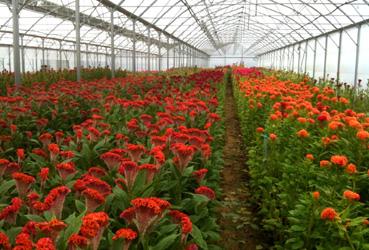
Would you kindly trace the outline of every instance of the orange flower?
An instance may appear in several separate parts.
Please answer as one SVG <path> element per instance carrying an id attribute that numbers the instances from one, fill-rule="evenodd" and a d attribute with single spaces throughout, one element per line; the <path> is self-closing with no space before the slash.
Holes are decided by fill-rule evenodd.
<path id="1" fill-rule="evenodd" d="M 314 199 L 314 200 L 318 200 L 320 197 L 320 193 L 317 191 L 316 191 L 312 193 L 312 195 Z"/>
<path id="2" fill-rule="evenodd" d="M 357 172 L 356 165 L 355 165 L 351 163 L 346 167 L 346 172 L 350 174 L 355 174 Z"/>
<path id="3" fill-rule="evenodd" d="M 269 137 L 272 141 L 275 141 L 277 139 L 277 135 L 273 134 L 275 133 L 271 133 L 270 132 Z"/>
<path id="4" fill-rule="evenodd" d="M 369 137 L 369 132 L 365 131 L 366 130 L 362 130 L 358 132 L 357 131 L 356 137 L 360 140 L 367 140 Z"/>
<path id="5" fill-rule="evenodd" d="M 305 159 L 314 160 L 314 156 L 311 154 L 306 154 L 305 158 L 306 157 L 307 158 Z"/>
<path id="6" fill-rule="evenodd" d="M 331 163 L 327 160 L 321 160 L 320 163 L 320 167 L 326 167 L 330 166 Z M 369 173 L 368 174 L 369 176 Z"/>
<path id="7" fill-rule="evenodd" d="M 321 219 L 324 220 L 328 220 L 332 221 L 336 219 L 338 215 L 336 211 L 332 208 L 328 207 L 329 208 L 325 208 L 321 213 Z"/>
<path id="8" fill-rule="evenodd" d="M 343 167 L 347 165 L 348 161 L 347 157 L 342 155 L 333 155 L 330 160 L 332 163 L 340 166 Z"/>
<path id="9" fill-rule="evenodd" d="M 256 132 L 261 133 L 265 132 L 264 131 L 264 128 L 260 127 L 259 126 L 256 130 Z"/>
<path id="10" fill-rule="evenodd" d="M 301 130 L 297 132 L 298 137 L 302 138 L 306 138 L 309 137 L 309 133 L 304 129 Z"/>
<path id="11" fill-rule="evenodd" d="M 351 201 L 356 200 L 356 201 L 360 200 L 360 195 L 352 191 L 348 190 L 347 190 L 345 191 L 344 191 L 343 195 L 347 200 Z"/>

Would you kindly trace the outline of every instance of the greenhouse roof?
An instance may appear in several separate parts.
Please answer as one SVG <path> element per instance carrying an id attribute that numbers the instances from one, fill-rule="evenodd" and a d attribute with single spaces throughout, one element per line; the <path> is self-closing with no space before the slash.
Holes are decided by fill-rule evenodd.
<path id="1" fill-rule="evenodd" d="M 132 36 L 137 38 L 137 51 L 147 51 L 148 31 L 153 44 L 163 46 L 169 46 L 179 42 L 210 54 L 217 52 L 222 53 L 222 49 L 227 46 L 237 44 L 243 47 L 245 54 L 256 55 L 300 41 L 359 22 L 369 20 L 369 2 L 365 0 L 310 0 L 306 1 L 290 0 L 178 0 L 80 0 L 81 24 L 81 42 L 85 44 L 102 45 L 109 46 L 110 40 L 109 27 L 111 19 L 111 7 L 114 7 L 115 43 L 117 48 L 131 50 L 132 46 Z M 24 37 L 24 43 L 30 46 L 41 46 L 42 37 L 53 38 L 45 41 L 48 47 L 59 47 L 61 43 L 65 44 L 76 40 L 74 29 L 75 1 L 69 0 L 44 0 L 38 1 L 24 0 L 20 2 L 23 7 L 20 13 L 20 32 Z M 0 10 L 2 14 L 0 18 L 0 39 L 2 44 L 12 44 L 12 25 L 11 0 L 0 0 Z M 134 31 L 132 18 L 137 19 Z M 157 45 L 150 52 L 157 52 Z M 169 35 L 171 40 L 166 40 Z"/>

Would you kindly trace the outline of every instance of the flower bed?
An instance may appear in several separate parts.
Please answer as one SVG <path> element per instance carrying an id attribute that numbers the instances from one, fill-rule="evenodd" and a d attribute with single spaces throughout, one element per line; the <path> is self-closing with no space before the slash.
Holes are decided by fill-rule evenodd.
<path id="1" fill-rule="evenodd" d="M 218 249 L 213 243 L 219 239 L 214 209 L 221 163 L 221 140 L 223 132 L 219 114 L 221 107 L 218 102 L 223 74 L 222 70 L 204 70 L 187 76 L 164 77 L 156 74 L 78 83 L 63 81 L 48 85 L 38 83 L 17 90 L 10 88 L 6 97 L 0 97 L 0 225 L 0 248 L 8 249 L 60 249 Z"/>
<path id="2" fill-rule="evenodd" d="M 254 73 L 250 76 L 246 74 L 235 76 L 238 80 L 235 89 L 238 100 L 241 123 L 248 150 L 253 200 L 258 207 L 261 218 L 261 229 L 268 233 L 276 249 L 369 249 L 368 209 L 369 187 L 368 173 L 369 151 L 368 147 L 369 131 L 369 116 L 365 113 L 351 110 L 353 93 L 335 89 L 327 85 L 316 85 L 306 77 L 284 72 L 264 71 L 259 74 Z M 363 111 L 363 107 L 358 102 L 357 106 Z"/>

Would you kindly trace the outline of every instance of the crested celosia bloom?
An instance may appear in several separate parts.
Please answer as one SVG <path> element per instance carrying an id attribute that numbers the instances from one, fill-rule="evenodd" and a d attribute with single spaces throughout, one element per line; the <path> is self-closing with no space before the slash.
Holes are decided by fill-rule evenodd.
<path id="1" fill-rule="evenodd" d="M 18 164 L 19 163 L 25 158 L 25 152 L 23 148 L 21 148 L 17 149 Z"/>
<path id="2" fill-rule="evenodd" d="M 311 154 L 307 154 L 306 153 L 305 158 L 312 161 L 314 160 L 314 156 Z"/>
<path id="3" fill-rule="evenodd" d="M 192 223 L 189 216 L 177 210 L 171 210 L 169 213 L 169 215 L 173 218 L 174 222 L 181 225 L 181 231 L 182 235 L 181 240 L 182 244 L 184 244 L 186 240 L 187 235 L 192 232 Z"/>
<path id="4" fill-rule="evenodd" d="M 332 221 L 336 219 L 338 216 L 337 212 L 332 208 L 328 207 L 329 208 L 325 208 L 321 213 L 321 219 L 324 220 L 328 220 Z"/>
<path id="5" fill-rule="evenodd" d="M 137 198 L 132 200 L 131 203 L 133 206 L 133 208 L 129 208 L 121 213 L 120 217 L 126 219 L 128 223 L 134 222 L 140 234 L 145 235 L 148 230 L 154 225 L 157 220 L 161 218 L 162 214 L 170 207 L 170 203 L 167 201 L 159 198 L 153 197 L 147 198 Z"/>
<path id="6" fill-rule="evenodd" d="M 50 160 L 51 162 L 55 162 L 60 152 L 60 148 L 59 148 L 58 144 L 51 143 L 48 145 L 48 149 L 50 154 Z"/>
<path id="7" fill-rule="evenodd" d="M 137 238 L 137 233 L 133 230 L 129 228 L 122 228 L 118 230 L 117 230 L 115 234 L 112 238 L 114 240 L 123 239 L 124 241 L 124 243 L 122 245 L 122 250 L 128 250 L 130 246 L 132 241 Z"/>
<path id="8" fill-rule="evenodd" d="M 353 174 L 357 173 L 356 165 L 351 163 L 349 164 L 348 164 L 345 170 L 348 174 Z"/>
<path id="9" fill-rule="evenodd" d="M 97 250 L 103 233 L 107 226 L 109 222 L 109 218 L 107 214 L 104 212 L 98 212 L 94 213 L 90 213 L 83 217 L 82 220 L 82 224 L 80 230 L 80 235 L 81 235 L 89 239 L 89 241 L 93 250 Z"/>
<path id="10" fill-rule="evenodd" d="M 60 153 L 59 153 L 61 157 L 63 157 L 69 159 L 73 158 L 75 155 L 73 151 L 60 151 Z"/>
<path id="11" fill-rule="evenodd" d="M 153 146 L 153 148 L 159 146 L 163 146 L 165 147 L 167 143 L 168 138 L 165 134 L 164 136 L 151 136 L 150 141 L 151 139 L 151 143 Z"/>
<path id="12" fill-rule="evenodd" d="M 40 134 L 39 139 L 42 143 L 45 149 L 46 149 L 49 144 L 50 144 L 52 139 L 52 135 L 49 133 L 45 133 L 41 135 Z"/>
<path id="13" fill-rule="evenodd" d="M 100 156 L 100 159 L 104 161 L 107 166 L 110 170 L 116 170 L 114 169 L 118 168 L 122 161 L 122 157 L 118 154 L 111 152 L 106 152 Z"/>
<path id="14" fill-rule="evenodd" d="M 62 230 L 64 230 L 67 226 L 63 221 L 56 219 L 52 219 L 51 221 L 47 222 L 39 222 L 34 224 L 34 227 L 49 237 L 54 241 L 56 240 Z"/>
<path id="15" fill-rule="evenodd" d="M 0 233 L 0 248 L 4 250 L 11 250 L 11 247 L 9 239 L 7 235 L 1 232 Z"/>
<path id="16" fill-rule="evenodd" d="M 156 165 L 160 166 L 164 164 L 166 160 L 165 155 L 163 152 L 163 151 L 162 147 L 158 146 L 156 147 L 154 147 L 150 152 L 150 153 L 154 158 Z"/>
<path id="17" fill-rule="evenodd" d="M 194 243 L 192 243 L 188 245 L 185 250 L 198 250 L 198 246 Z"/>
<path id="18" fill-rule="evenodd" d="M 39 175 L 39 176 L 41 180 L 41 187 L 43 187 L 44 186 L 46 181 L 47 181 L 49 173 L 49 168 L 41 168 L 41 169 L 38 175 Z"/>
<path id="19" fill-rule="evenodd" d="M 92 127 L 88 127 L 87 129 L 89 133 L 89 136 L 90 140 L 94 142 L 97 141 L 101 134 L 96 128 Z"/>
<path id="20" fill-rule="evenodd" d="M 87 174 L 86 174 L 76 181 L 74 185 L 74 189 L 78 192 L 82 192 L 83 190 L 87 188 L 91 188 L 96 190 L 102 194 L 104 196 L 105 196 L 109 195 L 112 191 L 112 189 L 110 185 L 104 181 L 91 175 Z"/>
<path id="21" fill-rule="evenodd" d="M 74 163 L 72 162 L 64 162 L 66 163 L 61 163 L 56 165 L 56 168 L 60 176 L 63 180 L 65 180 L 69 177 L 68 176 L 72 175 L 76 173 L 76 169 Z"/>
<path id="22" fill-rule="evenodd" d="M 354 200 L 358 201 L 360 200 L 360 196 L 359 194 L 349 190 L 345 190 L 347 191 L 344 191 L 343 195 L 347 200 L 352 201 L 356 201 Z"/>
<path id="23" fill-rule="evenodd" d="M 212 154 L 211 147 L 209 144 L 205 143 L 201 145 L 200 150 L 203 160 L 206 161 L 210 158 L 211 154 Z"/>
<path id="24" fill-rule="evenodd" d="M 71 191 L 68 187 L 64 186 L 60 186 L 53 189 L 52 189 L 46 197 L 44 201 L 44 209 L 45 211 L 49 211 L 57 217 L 55 218 L 61 218 L 62 213 L 64 205 L 64 202 L 67 195 Z"/>
<path id="25" fill-rule="evenodd" d="M 107 173 L 103 168 L 97 167 L 92 167 L 88 169 L 88 174 L 89 174 L 97 178 L 99 178 L 103 177 L 107 175 Z"/>
<path id="26" fill-rule="evenodd" d="M 86 204 L 87 212 L 92 212 L 96 210 L 96 208 L 103 204 L 105 201 L 105 197 L 97 191 L 93 189 L 89 188 L 87 188 L 82 191 L 82 195 L 83 197 L 84 195 Z"/>
<path id="27" fill-rule="evenodd" d="M 183 173 L 184 170 L 192 159 L 194 155 L 195 151 L 194 147 L 193 146 L 189 146 L 181 143 L 176 143 L 171 146 L 171 149 L 174 154 L 178 159 L 178 166 L 177 166 L 180 173 Z"/>
<path id="28" fill-rule="evenodd" d="M 50 238 L 40 238 L 37 242 L 35 248 L 36 246 L 36 250 L 56 250 L 56 248 L 52 239 Z"/>
<path id="29" fill-rule="evenodd" d="M 55 131 L 55 136 L 57 144 L 59 144 L 59 146 L 62 142 L 64 135 L 65 134 L 61 131 L 57 131 L 56 133 Z"/>
<path id="30" fill-rule="evenodd" d="M 342 167 L 346 166 L 348 164 L 348 160 L 346 156 L 340 155 L 333 155 L 330 160 L 332 163 Z"/>
<path id="31" fill-rule="evenodd" d="M 9 160 L 5 159 L 1 159 L 0 157 L 0 178 L 2 177 L 6 170 L 9 163 L 10 163 Z"/>
<path id="32" fill-rule="evenodd" d="M 215 199 L 216 196 L 214 191 L 210 188 L 206 186 L 202 186 L 198 187 L 199 188 L 195 189 L 195 191 L 196 194 L 200 194 L 205 196 L 211 200 Z"/>
<path id="33" fill-rule="evenodd" d="M 196 171 L 195 170 L 192 174 L 192 176 L 194 176 L 197 182 L 200 183 L 201 183 L 201 182 L 204 178 L 207 173 L 208 173 L 208 169 L 204 168 L 200 169 Z"/>
<path id="34" fill-rule="evenodd" d="M 369 132 L 364 130 L 361 130 L 357 132 L 356 136 L 359 140 L 363 140 L 364 141 L 368 139 L 369 139 Z"/>
<path id="35" fill-rule="evenodd" d="M 316 191 L 312 193 L 312 195 L 314 199 L 314 200 L 318 200 L 320 197 L 320 193 L 317 191 Z"/>
<path id="36" fill-rule="evenodd" d="M 16 237 L 15 242 L 16 246 L 12 249 L 15 250 L 32 250 L 33 248 L 33 243 L 29 234 L 20 232 Z"/>
<path id="37" fill-rule="evenodd" d="M 142 155 L 145 151 L 145 147 L 142 145 L 131 144 L 127 144 L 127 151 L 133 162 L 139 162 Z"/>
<path id="38" fill-rule="evenodd" d="M 159 171 L 159 167 L 157 165 L 153 164 L 144 164 L 139 166 L 139 170 L 143 170 L 146 171 L 146 182 L 147 184 L 152 182 L 156 173 Z"/>
<path id="39" fill-rule="evenodd" d="M 124 161 L 119 168 L 119 173 L 125 177 L 125 179 L 127 186 L 128 191 L 131 191 L 135 182 L 139 169 L 139 168 L 136 162 L 130 161 Z"/>
<path id="40" fill-rule="evenodd" d="M 29 191 L 30 190 L 30 186 L 35 182 L 35 178 L 32 176 L 20 172 L 16 172 L 12 174 L 12 178 L 15 180 L 18 193 L 20 197 L 25 197 Z"/>
<path id="41" fill-rule="evenodd" d="M 68 250 L 74 250 L 83 249 L 87 247 L 89 243 L 88 238 L 85 237 L 77 234 L 73 234 L 69 237 L 68 242 Z"/>
<path id="42" fill-rule="evenodd" d="M 16 172 L 19 172 L 21 168 L 21 167 L 18 163 L 14 162 L 9 162 L 6 167 L 4 174 L 5 175 L 11 175 Z"/>

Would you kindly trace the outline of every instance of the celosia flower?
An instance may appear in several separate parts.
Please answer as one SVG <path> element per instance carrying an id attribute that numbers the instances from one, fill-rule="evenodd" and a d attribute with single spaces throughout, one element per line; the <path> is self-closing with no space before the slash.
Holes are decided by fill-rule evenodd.
<path id="1" fill-rule="evenodd" d="M 181 143 L 177 143 L 172 145 L 171 149 L 174 154 L 178 159 L 178 166 L 177 166 L 180 173 L 183 173 L 184 170 L 192 159 L 194 155 L 195 151 L 194 147 L 193 146 L 189 146 Z"/>
<path id="2" fill-rule="evenodd" d="M 150 138 L 151 142 L 151 144 L 154 146 L 152 147 L 162 146 L 160 147 L 165 147 L 167 142 L 168 138 L 165 134 L 164 136 L 153 136 Z"/>
<path id="3" fill-rule="evenodd" d="M 15 250 L 32 250 L 33 248 L 33 243 L 29 234 L 25 233 L 21 233 L 17 235 L 15 241 L 16 246 L 12 249 Z"/>
<path id="4" fill-rule="evenodd" d="M 349 164 L 348 164 L 345 171 L 350 174 L 354 174 L 357 173 L 356 165 L 351 163 Z"/>
<path id="5" fill-rule="evenodd" d="M 65 179 L 69 178 L 67 177 L 76 173 L 76 169 L 73 162 L 67 162 L 63 163 L 57 164 L 56 168 L 60 176 L 63 180 L 67 180 Z"/>
<path id="6" fill-rule="evenodd" d="M 348 161 L 347 157 L 342 155 L 333 155 L 330 160 L 332 163 L 337 165 L 343 167 L 347 165 Z"/>
<path id="7" fill-rule="evenodd" d="M 87 174 L 82 177 L 82 178 L 77 180 L 74 185 L 74 189 L 78 192 L 82 192 L 83 190 L 87 188 L 91 188 L 96 190 L 102 194 L 104 196 L 105 196 L 109 195 L 112 191 L 111 186 L 107 183 L 104 181 L 103 181 L 100 179 L 88 174 Z"/>
<path id="8" fill-rule="evenodd" d="M 29 191 L 30 190 L 30 186 L 35 182 L 35 178 L 32 176 L 20 172 L 16 172 L 12 174 L 12 178 L 15 180 L 18 193 L 20 197 L 25 197 Z"/>
<path id="9" fill-rule="evenodd" d="M 59 146 L 57 144 L 51 143 L 48 145 L 48 149 L 50 153 L 50 160 L 51 162 L 55 162 L 60 152 Z"/>
<path id="10" fill-rule="evenodd" d="M 161 147 L 159 146 L 157 146 L 152 149 L 150 153 L 154 158 L 156 165 L 160 166 L 164 164 L 166 160 L 165 158 L 165 154 L 163 152 Z"/>
<path id="11" fill-rule="evenodd" d="M 107 166 L 110 170 L 114 170 L 120 165 L 122 161 L 122 157 L 118 154 L 110 152 L 106 152 L 100 156 L 100 159 L 104 161 Z"/>
<path id="12" fill-rule="evenodd" d="M 200 150 L 203 160 L 206 161 L 210 158 L 212 152 L 211 150 L 211 146 L 209 144 L 205 143 L 201 145 Z"/>
<path id="13" fill-rule="evenodd" d="M 146 172 L 146 184 L 151 183 L 153 180 L 155 175 L 159 170 L 158 166 L 153 164 L 144 164 L 139 166 L 139 170 L 145 170 Z"/>
<path id="14" fill-rule="evenodd" d="M 361 130 L 357 132 L 356 136 L 359 140 L 363 140 L 363 141 L 368 139 L 369 137 L 369 132 L 368 132 L 364 130 Z"/>
<path id="15" fill-rule="evenodd" d="M 42 188 L 45 184 L 48 178 L 49 170 L 49 168 L 41 168 L 41 169 L 38 175 L 40 176 L 41 182 L 41 186 Z"/>
<path id="16" fill-rule="evenodd" d="M 14 162 L 10 162 L 6 167 L 4 174 L 5 175 L 10 175 L 16 172 L 19 172 L 21 168 L 21 167 L 18 163 Z"/>
<path id="17" fill-rule="evenodd" d="M 98 167 L 92 167 L 88 169 L 88 174 L 89 174 L 97 178 L 99 178 L 103 177 L 107 175 L 106 171 L 102 168 Z"/>
<path id="18" fill-rule="evenodd" d="M 264 131 L 264 128 L 260 127 L 259 126 L 256 130 L 256 132 L 261 133 L 265 132 Z"/>
<path id="19" fill-rule="evenodd" d="M 95 190 L 90 188 L 87 188 L 81 192 L 83 197 L 84 195 L 86 204 L 87 212 L 92 212 L 96 210 L 96 208 L 103 204 L 105 201 L 105 200 L 104 196 L 99 193 L 99 192 Z"/>
<path id="20" fill-rule="evenodd" d="M 188 245 L 185 250 L 198 250 L 198 246 L 194 243 L 192 243 Z"/>
<path id="21" fill-rule="evenodd" d="M 204 168 L 193 172 L 192 175 L 193 176 L 194 176 L 197 182 L 200 183 L 201 183 L 201 182 L 204 178 L 208 171 L 208 169 Z"/>
<path id="22" fill-rule="evenodd" d="M 108 215 L 104 212 L 97 212 L 95 213 L 90 213 L 83 217 L 82 220 L 82 224 L 80 230 L 80 234 L 90 240 L 92 249 L 97 250 L 102 236 L 104 231 L 108 224 L 109 220 L 109 219 Z"/>
<path id="23" fill-rule="evenodd" d="M 11 247 L 9 239 L 7 235 L 1 232 L 0 233 L 0 248 L 4 250 L 11 250 Z"/>
<path id="24" fill-rule="evenodd" d="M 43 222 L 35 223 L 35 225 L 34 226 L 44 234 L 51 238 L 54 242 L 56 240 L 62 230 L 64 230 L 67 226 L 63 221 L 56 219 L 52 219 L 51 221 L 47 222 Z"/>
<path id="25" fill-rule="evenodd" d="M 133 205 L 133 209 L 129 208 L 121 213 L 120 217 L 127 219 L 127 223 L 133 222 L 137 225 L 138 230 L 141 235 L 145 235 L 148 229 L 154 225 L 158 218 L 160 219 L 165 210 L 170 207 L 170 203 L 166 201 L 159 198 L 151 197 L 149 198 L 137 198 L 132 200 L 131 203 Z"/>
<path id="26" fill-rule="evenodd" d="M 305 158 L 312 161 L 313 159 L 314 161 L 314 156 L 311 154 L 307 154 L 306 153 Z"/>
<path id="27" fill-rule="evenodd" d="M 139 162 L 142 155 L 145 151 L 145 147 L 142 145 L 131 144 L 127 144 L 127 151 L 133 162 Z"/>
<path id="28" fill-rule="evenodd" d="M 52 135 L 49 133 L 45 133 L 41 135 L 40 134 L 39 139 L 42 143 L 45 149 L 46 149 L 49 144 L 50 144 L 52 139 Z"/>
<path id="29" fill-rule="evenodd" d="M 69 237 L 68 242 L 68 249 L 71 250 L 83 249 L 87 247 L 89 242 L 88 243 L 88 238 L 85 237 L 77 234 L 73 234 Z"/>
<path id="30" fill-rule="evenodd" d="M 56 248 L 52 239 L 50 238 L 41 238 L 37 241 L 36 246 L 36 250 L 56 250 Z"/>
<path id="31" fill-rule="evenodd" d="M 70 189 L 68 187 L 64 186 L 60 186 L 55 188 L 51 190 L 47 196 L 44 201 L 45 209 L 49 211 L 56 216 L 56 218 L 60 219 L 62 214 L 65 199 L 68 193 L 70 193 Z"/>
<path id="32" fill-rule="evenodd" d="M 198 187 L 199 188 L 195 189 L 195 191 L 196 194 L 200 194 L 205 196 L 211 200 L 215 199 L 216 196 L 214 191 L 210 188 L 206 186 L 202 186 Z"/>
<path id="33" fill-rule="evenodd" d="M 350 201 L 355 201 L 353 200 L 359 201 L 360 199 L 360 195 L 352 191 L 348 190 L 344 191 L 343 195 L 346 199 Z"/>
<path id="34" fill-rule="evenodd" d="M 118 230 L 112 238 L 114 240 L 123 239 L 124 241 L 122 248 L 122 250 L 128 250 L 130 246 L 132 241 L 137 238 L 137 233 L 131 229 L 129 228 L 122 228 Z"/>
<path id="35" fill-rule="evenodd" d="M 0 159 L 0 178 L 3 176 L 6 170 L 8 165 L 10 162 L 6 159 Z"/>
<path id="36" fill-rule="evenodd" d="M 17 149 L 18 164 L 19 163 L 25 158 L 25 152 L 23 148 L 21 148 Z"/>
<path id="37" fill-rule="evenodd" d="M 332 221 L 336 219 L 338 216 L 337 212 L 332 208 L 328 207 L 329 208 L 325 208 L 321 213 L 321 219 L 324 220 L 328 220 Z"/>
<path id="38" fill-rule="evenodd" d="M 174 222 L 181 225 L 181 231 L 182 233 L 181 242 L 184 243 L 188 234 L 192 232 L 192 223 L 189 216 L 177 210 L 171 210 L 169 213 L 169 215 L 173 218 Z"/>
<path id="39" fill-rule="evenodd" d="M 127 187 L 128 191 L 131 191 L 135 182 L 139 169 L 138 164 L 137 166 L 136 162 L 130 161 L 124 161 L 119 168 L 119 173 L 124 176 L 127 184 Z"/>

